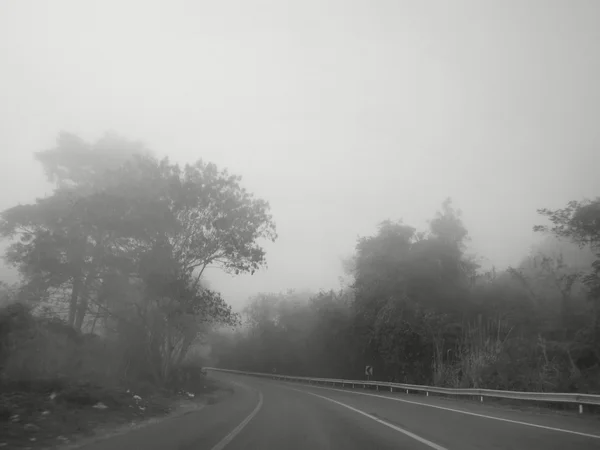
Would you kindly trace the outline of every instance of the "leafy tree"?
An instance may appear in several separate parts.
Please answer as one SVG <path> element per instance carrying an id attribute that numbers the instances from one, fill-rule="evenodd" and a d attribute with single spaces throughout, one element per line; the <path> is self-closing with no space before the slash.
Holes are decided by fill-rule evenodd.
<path id="1" fill-rule="evenodd" d="M 203 161 L 182 168 L 166 159 L 158 160 L 144 150 L 142 146 L 110 134 L 91 145 L 72 135 L 60 134 L 56 148 L 36 154 L 55 190 L 52 195 L 28 205 L 19 205 L 5 210 L 0 216 L 1 237 L 14 239 L 6 254 L 7 261 L 18 268 L 24 281 L 23 292 L 30 297 L 54 306 L 55 313 L 66 302 L 68 323 L 79 331 L 85 326 L 98 328 L 100 319 L 106 332 L 112 331 L 144 346 L 146 350 L 134 357 L 144 358 L 153 369 L 156 379 L 167 379 L 174 365 L 181 363 L 194 340 L 213 326 L 223 324 L 231 326 L 237 324 L 237 317 L 218 294 L 205 288 L 201 280 L 205 268 L 212 264 L 236 273 L 253 272 L 266 264 L 265 253 L 258 241 L 265 238 L 276 240 L 275 227 L 266 202 L 255 198 L 240 185 L 240 178 Z"/>
<path id="2" fill-rule="evenodd" d="M 558 236 L 570 239 L 581 247 L 588 247 L 595 252 L 597 258 L 592 264 L 592 271 L 584 276 L 584 281 L 589 288 L 590 296 L 596 303 L 600 300 L 600 197 L 593 201 L 571 201 L 565 208 L 556 210 L 540 209 L 538 212 L 549 219 L 553 226 L 535 226 L 533 231 L 546 232 L 550 232 Z"/>
<path id="3" fill-rule="evenodd" d="M 133 250 L 140 250 L 140 244 L 177 225 L 160 193 L 165 186 L 158 171 L 145 170 L 142 176 L 135 176 L 143 169 L 153 169 L 152 159 L 136 157 L 121 167 L 114 168 L 112 172 L 100 172 L 104 165 L 102 155 L 84 146 L 79 151 L 85 154 L 87 163 L 83 174 L 72 172 L 82 167 L 69 163 L 75 152 L 73 139 L 66 139 L 61 135 L 58 141 L 59 147 L 37 155 L 40 162 L 50 161 L 46 171 L 57 183 L 54 194 L 29 205 L 19 205 L 2 212 L 0 228 L 3 237 L 18 238 L 7 250 L 7 261 L 18 267 L 31 294 L 48 293 L 52 289 L 61 291 L 69 285 L 70 295 L 68 322 L 77 329 L 81 328 L 88 306 L 90 293 L 96 280 L 102 277 L 103 272 L 114 267 L 115 263 L 131 263 Z M 89 179 L 103 180 L 99 186 L 91 185 Z M 66 182 L 84 179 L 81 185 Z M 92 155 L 99 167 L 93 167 Z"/>
<path id="4" fill-rule="evenodd" d="M 355 305 L 357 330 L 363 337 L 365 358 L 373 361 L 379 371 L 390 377 L 413 380 L 431 377 L 431 360 L 435 352 L 445 353 L 448 346 L 455 345 L 460 333 L 461 316 L 470 311 L 468 287 L 476 266 L 464 256 L 464 242 L 468 234 L 460 218 L 460 213 L 452 208 L 450 199 L 442 204 L 442 209 L 430 223 L 429 233 L 417 233 L 416 229 L 399 222 L 384 221 L 375 236 L 360 239 L 357 245 L 355 280 Z"/>
<path id="5" fill-rule="evenodd" d="M 106 173 L 122 166 L 135 156 L 150 156 L 151 154 L 141 142 L 130 141 L 125 138 L 114 133 L 107 133 L 94 144 L 89 144 L 79 137 L 70 133 L 61 132 L 57 139 L 56 147 L 35 153 L 36 159 L 41 163 L 48 180 L 63 188 L 73 188 L 93 190 L 105 181 L 104 177 Z"/>
<path id="6" fill-rule="evenodd" d="M 198 270 L 199 276 L 210 264 L 218 264 L 226 270 L 236 273 L 248 272 L 252 273 L 266 263 L 264 251 L 257 242 L 260 238 L 274 241 L 277 237 L 272 217 L 268 212 L 269 206 L 264 200 L 256 199 L 238 184 L 242 178 L 230 174 L 226 171 L 218 171 L 216 166 L 199 161 L 194 165 L 188 165 L 183 169 L 174 183 L 176 194 L 173 198 L 176 216 L 182 228 L 173 238 L 172 242 L 180 261 L 187 270 Z"/>
<path id="7" fill-rule="evenodd" d="M 590 311 L 591 323 L 586 327 L 580 330 L 576 337 L 576 357 L 578 366 L 586 368 L 600 365 L 600 211 L 600 197 L 592 201 L 570 201 L 566 207 L 558 210 L 542 209 L 537 211 L 551 222 L 552 226 L 540 225 L 534 227 L 534 231 L 551 233 L 559 237 L 568 239 L 580 246 L 589 248 L 596 255 L 596 259 L 592 262 L 590 270 L 581 274 L 581 279 L 588 291 L 588 297 L 590 301 Z M 570 289 L 573 283 L 570 278 L 557 278 L 562 291 Z M 569 300 L 569 296 L 563 295 L 563 308 L 567 307 Z"/>
<path id="8" fill-rule="evenodd" d="M 545 391 L 597 392 L 600 369 L 598 354 L 599 343 L 594 332 L 597 322 L 594 283 L 595 263 L 594 251 L 598 254 L 595 202 L 572 203 L 567 210 L 543 213 L 552 219 L 555 227 L 535 228 L 552 234 L 524 258 L 518 266 L 482 272 L 474 257 L 466 254 L 467 231 L 458 212 L 447 199 L 431 221 L 428 230 L 420 232 L 400 221 L 383 221 L 374 235 L 359 238 L 354 256 L 343 261 L 344 271 L 355 282 L 340 292 L 324 292 L 312 297 L 309 302 L 299 301 L 290 294 L 263 294 L 252 299 L 246 311 L 246 325 L 235 334 L 216 338 L 213 350 L 224 367 L 262 371 L 277 370 L 294 374 L 359 379 L 363 377 L 365 364 L 375 365 L 375 378 L 413 383 L 449 386 Z M 589 247 L 587 251 L 578 250 L 568 239 Z"/>

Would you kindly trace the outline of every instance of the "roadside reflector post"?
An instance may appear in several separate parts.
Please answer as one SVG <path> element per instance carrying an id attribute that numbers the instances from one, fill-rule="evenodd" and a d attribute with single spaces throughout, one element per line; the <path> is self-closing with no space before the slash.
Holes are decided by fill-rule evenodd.
<path id="1" fill-rule="evenodd" d="M 426 392 L 426 396 L 428 397 L 429 396 L 429 392 Z"/>
<path id="2" fill-rule="evenodd" d="M 390 386 L 390 392 L 393 392 L 393 388 L 394 387 Z"/>
<path id="3" fill-rule="evenodd" d="M 377 385 L 376 388 L 377 391 L 379 391 L 379 385 Z"/>
<path id="4" fill-rule="evenodd" d="M 407 395 L 409 392 L 407 388 L 406 393 Z"/>
<path id="5" fill-rule="evenodd" d="M 355 386 L 354 382 L 352 385 L 352 388 L 356 387 Z"/>
<path id="6" fill-rule="evenodd" d="M 483 396 L 481 396 L 480 399 L 481 402 L 483 402 Z"/>
<path id="7" fill-rule="evenodd" d="M 579 406 L 579 414 L 582 414 L 583 412 L 583 406 L 581 403 Z"/>

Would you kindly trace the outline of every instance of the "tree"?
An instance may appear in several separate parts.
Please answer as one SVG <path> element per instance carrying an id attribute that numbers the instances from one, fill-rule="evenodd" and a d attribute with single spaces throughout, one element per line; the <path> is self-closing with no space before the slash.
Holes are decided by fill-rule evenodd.
<path id="1" fill-rule="evenodd" d="M 238 317 L 225 302 L 220 295 L 199 285 L 183 271 L 166 246 L 159 245 L 143 256 L 140 266 L 140 277 L 143 282 L 143 293 L 129 310 L 127 315 L 122 309 L 117 317 L 127 319 L 127 325 L 135 324 L 134 328 L 125 332 L 142 332 L 144 340 L 148 343 L 147 351 L 153 367 L 156 379 L 169 379 L 174 366 L 181 364 L 192 344 L 200 337 L 208 332 L 213 325 L 222 325 L 235 326 L 238 322 Z"/>
<path id="2" fill-rule="evenodd" d="M 513 268 L 481 273 L 475 259 L 465 253 L 468 234 L 460 215 L 448 199 L 430 223 L 429 229 L 421 232 L 401 221 L 383 221 L 372 236 L 361 237 L 357 242 L 355 255 L 344 261 L 345 272 L 355 280 L 351 287 L 340 292 L 321 292 L 306 303 L 288 294 L 264 294 L 253 298 L 246 312 L 246 328 L 227 339 L 216 339 L 214 349 L 226 367 L 256 371 L 271 371 L 274 366 L 282 373 L 354 379 L 364 376 L 364 365 L 374 365 L 376 379 L 455 387 L 474 387 L 515 390 L 592 392 L 598 388 L 600 342 L 593 335 L 595 314 L 585 296 L 592 300 L 594 291 L 581 283 L 580 272 L 594 264 L 593 253 L 579 251 L 563 237 L 575 236 L 575 241 L 589 246 L 595 242 L 595 210 L 587 204 L 582 211 L 553 212 L 561 241 L 551 236 Z"/>
<path id="3" fill-rule="evenodd" d="M 168 377 L 173 364 L 180 363 L 195 338 L 215 324 L 234 325 L 238 320 L 218 294 L 203 287 L 201 277 L 206 267 L 215 264 L 235 273 L 253 272 L 266 264 L 265 255 L 259 241 L 265 238 L 276 240 L 275 227 L 266 202 L 255 198 L 240 185 L 240 178 L 201 161 L 181 168 L 167 159 L 157 160 L 140 146 L 110 134 L 91 146 L 75 136 L 60 134 L 56 148 L 36 154 L 49 178 L 56 185 L 53 194 L 28 205 L 19 205 L 6 210 L 0 214 L 0 232 L 2 237 L 15 239 L 6 253 L 7 261 L 18 268 L 25 282 L 24 291 L 39 301 L 53 302 L 57 308 L 67 302 L 67 322 L 77 330 L 81 330 L 90 314 L 94 328 L 100 318 L 104 325 L 118 333 L 136 333 L 147 350 L 146 355 L 161 378 Z"/>
<path id="4" fill-rule="evenodd" d="M 35 157 L 42 165 L 48 180 L 63 188 L 74 187 L 92 190 L 103 184 L 106 173 L 122 166 L 136 156 L 150 157 L 151 153 L 141 142 L 131 141 L 115 133 L 107 133 L 94 144 L 89 144 L 79 137 L 70 133 L 61 132 L 57 139 L 56 147 L 35 153 Z"/>
<path id="5" fill-rule="evenodd" d="M 436 213 L 435 217 L 430 223 L 430 231 L 431 235 L 445 243 L 460 250 L 464 250 L 465 242 L 468 238 L 468 232 L 461 219 L 462 212 L 453 208 L 451 199 L 447 198 L 442 204 L 442 209 Z"/>
<path id="6" fill-rule="evenodd" d="M 569 202 L 565 208 L 556 210 L 542 209 L 538 210 L 538 213 L 548 218 L 552 224 L 552 227 L 544 226 L 535 226 L 533 231 L 544 232 L 551 232 L 557 236 L 570 239 L 581 247 L 589 247 L 592 251 L 596 253 L 596 259 L 592 264 L 592 271 L 584 276 L 583 281 L 588 286 L 591 298 L 596 302 L 600 300 L 600 197 L 593 201 L 584 201 L 580 202 L 574 201 Z"/>
<path id="7" fill-rule="evenodd" d="M 199 161 L 194 165 L 186 165 L 184 169 L 172 183 L 175 193 L 173 197 L 174 211 L 182 229 L 170 239 L 180 262 L 189 271 L 197 270 L 198 278 L 210 264 L 216 264 L 228 271 L 236 273 L 249 272 L 253 273 L 266 263 L 264 251 L 257 241 L 261 239 L 275 240 L 277 236 L 268 203 L 260 199 L 256 199 L 239 184 L 241 177 L 228 174 L 227 170 L 219 171 L 215 165 Z"/>
<path id="8" fill-rule="evenodd" d="M 534 231 L 550 233 L 562 238 L 567 238 L 581 247 L 587 247 L 595 253 L 596 259 L 592 262 L 590 270 L 580 276 L 588 291 L 588 297 L 591 303 L 591 325 L 579 333 L 578 340 L 580 344 L 585 346 L 584 354 L 593 354 L 593 358 L 584 355 L 581 359 L 588 359 L 587 366 L 600 363 L 600 219 L 600 197 L 592 201 L 570 201 L 565 208 L 555 210 L 545 209 L 538 210 L 539 214 L 546 217 L 552 225 L 539 225 L 534 227 Z M 571 279 L 559 280 L 563 285 L 566 281 L 568 287 L 572 286 Z"/>
<path id="9" fill-rule="evenodd" d="M 462 316 L 470 314 L 469 288 L 477 266 L 464 255 L 464 242 L 468 235 L 460 217 L 460 213 L 453 209 L 449 198 L 431 222 L 429 232 L 418 232 L 414 228 L 399 222 L 385 221 L 381 223 L 375 236 L 360 239 L 357 245 L 354 288 L 355 294 L 354 305 L 357 331 L 362 337 L 364 358 L 375 364 L 377 371 L 390 377 L 414 381 L 431 379 L 431 363 L 434 353 L 446 354 L 448 348 L 455 345 L 461 333 Z"/>
<path id="10" fill-rule="evenodd" d="M 7 262 L 19 268 L 32 295 L 49 294 L 50 290 L 59 291 L 70 290 L 68 322 L 77 329 L 81 328 L 89 303 L 89 296 L 94 284 L 109 267 L 113 269 L 116 262 L 131 263 L 134 250 L 140 250 L 139 245 L 178 225 L 165 200 L 165 168 L 158 165 L 151 157 L 132 154 L 137 147 L 129 148 L 130 154 L 121 158 L 105 158 L 106 137 L 97 146 L 89 146 L 73 136 L 60 134 L 57 148 L 38 153 L 36 157 L 43 165 L 50 180 L 56 183 L 54 194 L 29 205 L 19 205 L 2 212 L 0 230 L 3 237 L 18 238 L 7 250 Z M 120 149 L 127 149 L 128 141 L 121 141 Z"/>
<path id="11" fill-rule="evenodd" d="M 310 333 L 307 339 L 307 346 L 310 352 L 307 359 L 310 366 L 308 370 L 316 376 L 333 377 L 341 376 L 352 379 L 359 378 L 362 372 L 362 359 L 357 359 L 357 348 L 360 348 L 360 343 L 353 330 L 352 299 L 351 292 L 346 290 L 322 292 L 311 298 L 309 306 L 311 313 L 311 326 Z"/>

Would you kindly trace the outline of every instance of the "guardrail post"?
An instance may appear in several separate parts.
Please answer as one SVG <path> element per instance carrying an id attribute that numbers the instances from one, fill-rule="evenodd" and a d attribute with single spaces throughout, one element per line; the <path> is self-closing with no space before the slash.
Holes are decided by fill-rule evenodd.
<path id="1" fill-rule="evenodd" d="M 379 385 L 377 385 L 376 388 L 377 391 L 379 391 Z"/>
<path id="2" fill-rule="evenodd" d="M 353 388 L 355 388 L 355 384 L 353 382 L 352 387 Z"/>

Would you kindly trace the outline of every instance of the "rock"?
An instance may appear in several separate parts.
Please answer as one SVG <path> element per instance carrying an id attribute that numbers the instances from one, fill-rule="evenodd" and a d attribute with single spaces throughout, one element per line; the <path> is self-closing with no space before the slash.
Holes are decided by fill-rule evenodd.
<path id="1" fill-rule="evenodd" d="M 103 410 L 109 408 L 106 405 L 101 402 L 99 402 L 94 405 L 93 404 L 93 408 Z"/>

